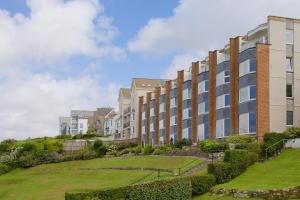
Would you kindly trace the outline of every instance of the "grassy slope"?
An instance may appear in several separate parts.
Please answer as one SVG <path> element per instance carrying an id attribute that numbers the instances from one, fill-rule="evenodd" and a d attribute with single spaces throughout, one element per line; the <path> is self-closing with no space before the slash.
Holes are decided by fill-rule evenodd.
<path id="1" fill-rule="evenodd" d="M 273 160 L 268 161 L 264 163 L 258 163 L 252 166 L 243 174 L 231 181 L 227 183 L 222 185 L 218 185 L 217 187 L 229 188 L 244 189 L 250 190 L 261 189 L 273 189 L 288 188 L 300 185 L 300 149 L 290 149 L 285 151 L 282 155 Z"/>
<path id="2" fill-rule="evenodd" d="M 157 173 L 146 171 L 92 170 L 80 170 L 80 168 L 114 167 L 130 166 L 135 167 L 177 168 L 183 166 L 196 159 L 192 157 L 175 157 L 153 156 L 139 156 L 141 157 L 117 158 L 107 158 L 84 161 L 75 161 L 43 165 L 27 169 L 17 169 L 7 174 L 0 176 L 0 199 L 13 200 L 38 200 L 43 199 L 60 200 L 64 199 L 64 191 L 72 189 L 94 189 L 120 186 L 130 184 L 147 175 L 152 174 L 147 180 L 155 178 Z M 201 162 L 200 160 L 195 160 L 189 167 L 197 164 Z"/>

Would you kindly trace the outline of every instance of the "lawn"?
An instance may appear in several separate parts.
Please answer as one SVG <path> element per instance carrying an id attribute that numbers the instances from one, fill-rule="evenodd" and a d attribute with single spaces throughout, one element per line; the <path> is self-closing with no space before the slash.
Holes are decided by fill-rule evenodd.
<path id="1" fill-rule="evenodd" d="M 7 174 L 0 176 L 0 199 L 13 200 L 63 200 L 65 191 L 75 189 L 95 189 L 122 186 L 134 183 L 146 176 L 146 178 L 142 181 L 157 179 L 157 173 L 150 171 L 128 170 L 85 170 L 82 168 L 113 167 L 136 167 L 159 168 L 177 168 L 182 167 L 184 171 L 202 162 L 202 161 L 193 157 L 178 157 L 156 156 L 137 156 L 139 157 L 117 158 L 106 158 L 83 161 L 73 161 L 54 164 L 46 164 L 27 169 L 17 169 Z M 162 173 L 162 177 L 171 177 L 171 173 Z"/>
<path id="2" fill-rule="evenodd" d="M 278 189 L 295 187 L 300 185 L 300 149 L 287 149 L 283 154 L 276 158 L 272 160 L 268 161 L 264 163 L 258 163 L 248 168 L 246 172 L 229 182 L 225 184 L 216 186 L 216 187 L 221 188 L 232 188 L 249 190 L 262 189 Z"/>
<path id="3" fill-rule="evenodd" d="M 197 197 L 195 197 L 191 200 L 238 200 L 237 198 L 231 197 L 225 197 L 211 196 L 208 194 L 207 194 Z M 251 198 L 247 198 L 247 200 L 261 200 L 263 199 Z"/>

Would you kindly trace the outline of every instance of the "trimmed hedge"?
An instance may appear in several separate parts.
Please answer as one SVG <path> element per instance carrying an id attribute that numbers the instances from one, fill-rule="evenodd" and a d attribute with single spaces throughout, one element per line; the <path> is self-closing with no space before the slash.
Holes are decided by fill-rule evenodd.
<path id="1" fill-rule="evenodd" d="M 215 184 L 216 186 L 216 180 L 214 176 L 209 174 L 208 175 L 198 176 L 191 176 L 190 179 L 192 187 L 192 196 L 200 195 L 205 193 L 209 191 Z"/>
<path id="2" fill-rule="evenodd" d="M 250 152 L 246 150 L 228 150 L 225 152 L 224 161 L 222 162 L 210 163 L 208 166 L 208 173 L 210 174 L 214 174 L 216 178 L 216 182 L 219 183 L 223 183 L 227 182 L 245 172 L 248 167 L 253 164 L 258 160 L 258 156 L 256 153 Z"/>
<path id="3" fill-rule="evenodd" d="M 176 178 L 178 179 L 173 179 L 153 182 L 137 185 L 130 186 L 125 199 L 132 200 L 156 200 L 160 199 L 167 200 L 186 200 L 191 199 L 191 183 L 188 179 L 184 178 Z"/>
<path id="4" fill-rule="evenodd" d="M 65 196 L 65 200 L 95 200 L 99 199 L 104 200 L 138 200 L 142 199 L 147 200 L 156 200 L 160 199 L 169 200 L 186 200 L 191 199 L 192 190 L 191 181 L 187 178 L 177 178 L 175 179 L 163 180 L 136 185 L 127 186 L 113 189 L 76 192 L 66 192 Z"/>
<path id="5" fill-rule="evenodd" d="M 222 152 L 223 151 L 227 149 L 227 144 L 224 142 L 219 142 L 212 140 L 204 140 L 199 143 L 199 144 L 201 151 L 205 152 L 206 153 Z"/>

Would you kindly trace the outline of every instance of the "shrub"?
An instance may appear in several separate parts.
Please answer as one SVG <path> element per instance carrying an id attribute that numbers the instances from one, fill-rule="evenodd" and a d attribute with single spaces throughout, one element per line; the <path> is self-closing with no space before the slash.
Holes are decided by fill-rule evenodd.
<path id="1" fill-rule="evenodd" d="M 52 152 L 56 152 L 61 153 L 63 149 L 63 143 L 61 141 L 57 140 L 47 140 L 44 145 L 44 149 Z"/>
<path id="2" fill-rule="evenodd" d="M 214 175 L 216 179 L 216 183 L 221 184 L 221 183 L 225 183 L 231 180 L 232 178 L 232 172 L 231 165 L 230 163 L 222 162 L 218 162 L 214 163 L 209 163 L 208 166 L 208 173 Z"/>
<path id="3" fill-rule="evenodd" d="M 187 178 L 177 178 L 175 179 L 163 180 L 152 182 L 136 185 L 132 185 L 123 187 L 104 190 L 99 190 L 91 191 L 93 190 L 88 191 L 66 192 L 65 197 L 66 200 L 97 200 L 95 199 L 102 200 L 114 200 L 118 199 L 135 200 L 139 200 L 143 199 L 150 200 L 156 200 L 160 199 L 167 200 L 186 200 L 191 199 L 191 181 Z"/>
<path id="4" fill-rule="evenodd" d="M 11 168 L 7 165 L 2 163 L 0 163 L 0 175 L 4 174 L 10 171 Z"/>
<path id="5" fill-rule="evenodd" d="M 279 142 L 281 141 L 288 138 L 288 135 L 285 133 L 280 133 L 273 132 L 269 133 L 266 133 L 264 136 L 264 143 L 261 147 L 263 155 L 268 148 L 268 155 L 272 155 L 283 148 L 284 146 L 284 142 Z"/>
<path id="6" fill-rule="evenodd" d="M 290 138 L 300 138 L 300 128 L 294 127 L 290 128 L 288 128 L 284 133 Z"/>
<path id="7" fill-rule="evenodd" d="M 157 181 L 143 184 L 130 186 L 126 196 L 128 200 L 139 200 L 143 199 L 148 200 L 156 200 L 160 199 L 167 200 L 186 200 L 191 199 L 191 183 L 189 179 L 185 178 L 175 178 L 177 179 L 163 180 Z"/>
<path id="8" fill-rule="evenodd" d="M 0 156 L 2 152 L 3 153 L 9 152 L 11 151 L 13 146 L 16 142 L 15 140 L 9 139 L 7 140 L 5 140 L 0 143 Z"/>
<path id="9" fill-rule="evenodd" d="M 143 151 L 144 155 L 150 155 L 154 150 L 152 147 L 152 145 L 148 144 L 144 147 L 144 153 Z"/>
<path id="10" fill-rule="evenodd" d="M 156 148 L 155 150 L 154 148 L 153 155 L 161 155 L 162 153 L 162 151 L 160 149 Z"/>
<path id="11" fill-rule="evenodd" d="M 28 152 L 25 152 L 19 157 L 18 162 L 19 167 L 26 168 L 32 167 L 36 165 L 37 164 L 35 159 L 32 153 Z"/>
<path id="12" fill-rule="evenodd" d="M 244 144 L 256 142 L 256 138 L 252 136 L 244 135 L 236 135 L 228 137 L 224 140 L 228 143 L 240 144 Z"/>
<path id="13" fill-rule="evenodd" d="M 26 142 L 21 145 L 22 149 L 22 152 L 26 152 L 25 151 L 29 152 L 33 152 L 38 151 L 43 149 L 42 145 L 35 142 L 29 141 L 27 142 Z"/>
<path id="14" fill-rule="evenodd" d="M 199 195 L 203 194 L 209 191 L 215 184 L 216 186 L 216 181 L 214 176 L 209 174 L 208 175 L 198 176 L 192 176 L 190 177 L 192 188 L 192 196 Z"/>
<path id="15" fill-rule="evenodd" d="M 97 156 L 101 157 L 105 155 L 107 151 L 107 147 L 105 146 L 101 140 L 96 140 L 94 143 L 93 147 L 97 155 Z"/>
<path id="16" fill-rule="evenodd" d="M 135 146 L 134 152 L 136 156 L 137 155 L 141 153 L 142 152 L 142 148 L 139 144 L 136 148 Z"/>
<path id="17" fill-rule="evenodd" d="M 226 143 L 220 142 L 220 143 L 216 141 L 212 140 L 204 140 L 199 143 L 199 144 L 201 151 L 208 153 L 219 152 L 224 151 L 227 147 Z"/>
<path id="18" fill-rule="evenodd" d="M 192 145 L 192 141 L 185 138 L 184 138 L 180 140 L 176 140 L 173 145 L 173 147 L 177 148 L 182 149 L 183 146 L 191 146 Z"/>

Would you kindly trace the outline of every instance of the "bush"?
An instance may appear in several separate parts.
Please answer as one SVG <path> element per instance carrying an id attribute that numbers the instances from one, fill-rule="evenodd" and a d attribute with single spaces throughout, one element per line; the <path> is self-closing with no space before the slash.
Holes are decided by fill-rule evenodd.
<path id="1" fill-rule="evenodd" d="M 61 141 L 57 140 L 47 140 L 44 145 L 44 149 L 49 151 L 54 152 L 61 153 L 63 149 L 63 143 Z"/>
<path id="2" fill-rule="evenodd" d="M 222 162 L 218 162 L 214 163 L 209 163 L 208 166 L 208 173 L 214 175 L 216 179 L 216 183 L 221 184 L 221 183 L 225 183 L 231 180 L 232 178 L 232 172 L 231 165 L 230 163 Z"/>
<path id="3" fill-rule="evenodd" d="M 185 138 L 184 138 L 180 140 L 176 140 L 173 145 L 173 147 L 177 148 L 182 149 L 183 146 L 191 146 L 192 145 L 192 141 Z"/>
<path id="4" fill-rule="evenodd" d="M 128 200 L 139 200 L 143 199 L 148 200 L 156 200 L 160 199 L 167 200 L 186 200 L 191 199 L 191 183 L 189 179 L 185 178 L 175 178 L 177 179 L 164 180 L 147 183 L 139 185 L 136 185 L 130 186 L 126 196 Z"/>
<path id="5" fill-rule="evenodd" d="M 290 128 L 288 128 L 284 133 L 290 138 L 300 138 L 300 128 L 294 127 Z"/>
<path id="6" fill-rule="evenodd" d="M 42 144 L 35 142 L 30 141 L 26 142 L 21 145 L 22 149 L 22 152 L 34 152 L 39 151 L 43 149 Z"/>
<path id="7" fill-rule="evenodd" d="M 216 186 L 216 181 L 214 176 L 209 174 L 208 175 L 198 176 L 192 176 L 190 177 L 192 188 L 192 196 L 199 195 L 203 194 L 209 191 L 215 184 Z"/>
<path id="8" fill-rule="evenodd" d="M 26 168 L 32 167 L 36 165 L 37 164 L 35 159 L 32 153 L 28 152 L 25 152 L 19 157 L 18 162 L 19 167 Z"/>
<path id="9" fill-rule="evenodd" d="M 266 133 L 264 136 L 264 143 L 261 147 L 263 155 L 268 148 L 268 155 L 274 155 L 276 152 L 281 150 L 284 146 L 284 142 L 279 142 L 281 141 L 288 138 L 288 135 L 286 133 L 282 133 L 273 132 L 269 133 Z"/>
<path id="10" fill-rule="evenodd" d="M 118 199 L 133 200 L 139 200 L 143 199 L 150 200 L 156 200 L 160 199 L 167 200 L 186 200 L 191 199 L 191 181 L 187 178 L 177 178 L 175 179 L 163 180 L 141 184 L 128 186 L 117 188 L 105 190 L 101 190 L 76 192 L 66 192 L 65 197 L 66 200 L 97 200 L 95 199 L 102 200 L 114 200 Z"/>
<path id="11" fill-rule="evenodd" d="M 16 142 L 15 140 L 9 139 L 7 140 L 5 140 L 0 143 L 0 156 L 2 153 L 6 153 L 11 151 L 13 147 L 13 146 Z"/>
<path id="12" fill-rule="evenodd" d="M 228 137 L 224 140 L 228 143 L 241 144 L 246 144 L 256 142 L 256 138 L 252 136 L 244 135 L 235 135 L 233 136 Z"/>
<path id="13" fill-rule="evenodd" d="M 101 140 L 96 140 L 94 143 L 93 147 L 95 152 L 96 152 L 97 156 L 101 157 L 105 155 L 107 151 L 107 147 L 105 146 Z"/>
<path id="14" fill-rule="evenodd" d="M 141 153 L 142 152 L 142 148 L 139 144 L 136 148 L 135 146 L 134 152 L 136 156 L 137 155 Z"/>
<path id="15" fill-rule="evenodd" d="M 199 143 L 199 144 L 201 151 L 208 153 L 219 152 L 224 151 L 227 147 L 226 143 L 222 142 L 218 142 L 213 140 L 204 140 Z"/>
<path id="16" fill-rule="evenodd" d="M 4 174 L 10 171 L 11 168 L 7 165 L 2 163 L 0 163 L 0 175 Z"/>
<path id="17" fill-rule="evenodd" d="M 150 155 L 154 150 L 151 145 L 147 144 L 144 148 L 144 153 L 143 151 L 144 155 Z"/>

